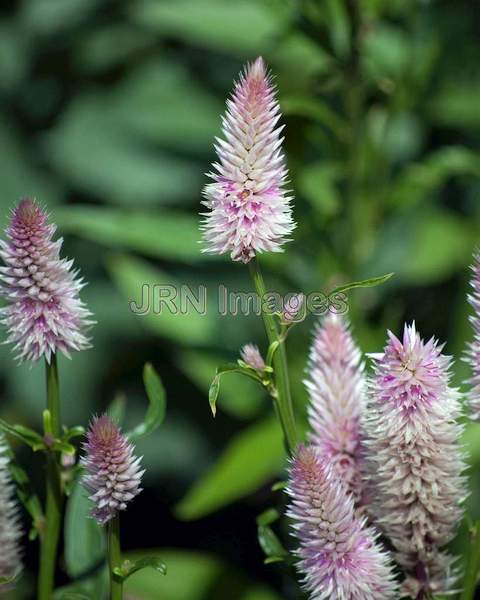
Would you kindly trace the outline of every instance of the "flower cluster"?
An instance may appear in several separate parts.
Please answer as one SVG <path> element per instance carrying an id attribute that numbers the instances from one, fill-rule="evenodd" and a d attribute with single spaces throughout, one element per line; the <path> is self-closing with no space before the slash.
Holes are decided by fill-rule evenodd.
<path id="1" fill-rule="evenodd" d="M 102 525 L 115 517 L 118 512 L 126 509 L 129 502 L 141 492 L 140 483 L 144 471 L 140 469 L 140 458 L 134 457 L 134 447 L 108 415 L 94 418 L 87 433 L 87 440 L 84 445 L 85 455 L 82 461 L 86 471 L 83 483 L 89 492 L 94 505 L 92 516 Z"/>
<path id="2" fill-rule="evenodd" d="M 357 505 L 361 503 L 363 491 L 361 464 L 362 449 L 361 422 L 366 402 L 364 367 L 360 351 L 353 340 L 348 326 L 341 316 L 330 313 L 317 328 L 310 353 L 308 377 L 305 383 L 310 397 L 308 412 L 311 431 L 310 440 L 313 445 L 318 448 L 321 456 L 331 464 L 353 494 Z"/>
<path id="3" fill-rule="evenodd" d="M 23 199 L 13 212 L 10 224 L 6 231 L 7 241 L 0 241 L 0 255 L 6 265 L 0 269 L 1 294 L 9 304 L 1 310 L 1 322 L 8 328 L 8 342 L 12 343 L 20 361 L 29 360 L 35 361 L 44 356 L 48 363 L 53 355 L 59 350 L 68 356 L 70 351 L 84 349 L 90 344 L 84 330 L 91 324 L 91 314 L 79 298 L 79 292 L 84 284 L 77 276 L 77 272 L 71 270 L 73 262 L 59 257 L 62 239 L 52 240 L 56 227 L 48 222 L 47 214 L 32 199 Z"/>
<path id="4" fill-rule="evenodd" d="M 293 460 L 287 492 L 291 499 L 288 514 L 294 523 L 295 534 L 301 544 L 297 552 L 299 558 L 298 569 L 302 573 L 304 586 L 313 600 L 386 600 L 396 598 L 396 586 L 390 559 L 376 541 L 377 535 L 361 518 L 355 516 L 353 499 L 347 491 L 329 463 L 324 461 L 317 449 L 301 446 Z"/>
<path id="5" fill-rule="evenodd" d="M 407 573 L 405 591 L 415 597 L 419 594 L 429 595 L 447 591 L 452 583 L 451 557 L 440 549 L 452 539 L 462 515 L 461 504 L 466 495 L 465 482 L 462 473 L 465 467 L 459 440 L 462 429 L 455 421 L 460 416 L 459 392 L 449 386 L 451 359 L 440 352 L 442 348 L 433 338 L 425 343 L 416 331 L 415 325 L 405 327 L 402 341 L 390 333 L 383 353 L 373 356 L 375 363 L 375 374 L 371 379 L 367 424 L 370 483 L 374 491 L 371 511 L 377 522 L 393 544 L 398 561 Z"/>
<path id="6" fill-rule="evenodd" d="M 473 276 L 471 282 L 472 293 L 467 297 L 475 313 L 470 318 L 474 333 L 474 340 L 468 345 L 467 356 L 467 360 L 472 370 L 472 377 L 468 382 L 471 386 L 469 394 L 469 398 L 471 418 L 480 422 L 480 253 L 474 254 L 474 262 L 472 266 L 472 270 Z"/>
<path id="7" fill-rule="evenodd" d="M 8 469 L 9 461 L 6 445 L 2 435 L 0 437 L 0 578 L 5 578 L 9 581 L 3 585 L 0 584 L 0 594 L 12 585 L 22 569 L 21 552 L 19 541 L 22 535 L 18 512 L 18 507 L 13 495 L 15 494 Z"/>
<path id="8" fill-rule="evenodd" d="M 227 111 L 223 120 L 223 139 L 217 138 L 215 147 L 220 161 L 213 165 L 216 172 L 208 174 L 214 182 L 205 187 L 203 204 L 208 208 L 203 225 L 206 252 L 218 254 L 230 253 L 232 260 L 247 263 L 259 253 L 264 251 L 279 252 L 294 228 L 290 204 L 291 198 L 284 189 L 287 172 L 282 148 L 281 126 L 277 126 L 280 116 L 280 109 L 275 96 L 275 90 L 262 58 L 258 58 L 254 63 L 248 65 L 235 86 L 231 99 L 227 101 Z"/>

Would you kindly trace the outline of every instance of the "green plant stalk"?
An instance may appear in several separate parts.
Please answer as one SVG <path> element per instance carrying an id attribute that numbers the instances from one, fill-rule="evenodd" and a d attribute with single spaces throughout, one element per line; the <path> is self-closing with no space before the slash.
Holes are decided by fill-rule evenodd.
<path id="1" fill-rule="evenodd" d="M 107 526 L 108 531 L 107 535 L 108 545 L 108 559 L 110 583 L 110 600 L 122 600 L 122 579 L 114 573 L 114 569 L 121 566 L 120 528 L 120 518 L 118 513 L 114 518 L 110 520 Z"/>
<path id="2" fill-rule="evenodd" d="M 470 547 L 470 549 L 467 560 L 467 565 L 464 578 L 463 589 L 460 600 L 473 600 L 475 594 L 475 590 L 480 569 L 480 521 L 477 521 L 472 529 L 472 537 Z"/>
<path id="3" fill-rule="evenodd" d="M 56 453 L 48 451 L 47 463 L 45 526 L 40 539 L 40 568 L 38 584 L 38 600 L 51 600 L 53 593 L 56 562 L 60 529 L 62 506 L 62 495 L 60 479 L 60 472 Z M 55 354 L 53 354 L 51 362 L 46 364 L 47 407 L 51 415 L 51 432 L 45 432 L 55 437 L 60 437 L 60 406 L 57 363 Z"/>
<path id="4" fill-rule="evenodd" d="M 268 340 L 270 345 L 275 342 L 279 343 L 278 349 L 274 353 L 272 359 L 276 392 L 276 398 L 274 398 L 277 414 L 281 423 L 286 445 L 290 455 L 295 451 L 297 444 L 297 434 L 289 381 L 286 352 L 284 343 L 281 341 L 279 331 L 273 315 L 266 313 L 262 310 L 262 316 Z M 257 259 L 253 258 L 249 263 L 250 272 L 254 282 L 255 288 L 261 303 L 263 298 L 266 293 L 266 288 Z"/>

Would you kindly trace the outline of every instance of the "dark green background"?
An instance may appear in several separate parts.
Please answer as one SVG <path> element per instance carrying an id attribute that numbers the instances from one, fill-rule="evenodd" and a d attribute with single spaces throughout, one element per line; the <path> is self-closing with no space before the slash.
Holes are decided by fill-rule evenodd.
<path id="1" fill-rule="evenodd" d="M 132 578 L 131 600 L 272 600 L 297 597 L 291 573 L 282 566 L 263 566 L 256 538 L 255 515 L 281 499 L 268 491 L 283 463 L 282 447 L 268 398 L 252 384 L 234 375 L 223 380 L 216 421 L 210 416 L 206 393 L 217 363 L 235 359 L 240 345 L 253 340 L 265 349 L 261 324 L 257 318 L 219 317 L 215 311 L 216 287 L 221 283 L 235 290 L 250 288 L 246 267 L 200 254 L 197 213 L 226 97 L 243 63 L 262 54 L 274 73 L 284 117 L 287 155 L 298 227 L 285 255 L 263 257 L 268 286 L 279 291 L 327 291 L 339 283 L 395 271 L 395 277 L 382 287 L 350 293 L 350 316 L 362 350 L 378 351 L 384 343 L 386 327 L 398 333 L 404 321 L 415 319 L 421 334 L 446 340 L 446 352 L 456 356 L 454 382 L 460 385 L 469 372 L 459 359 L 470 333 L 466 297 L 472 252 L 480 237 L 480 73 L 478 4 L 472 1 L 396 0 L 155 0 L 109 2 L 100 0 L 5 0 L 0 8 L 0 196 L 2 225 L 20 196 L 32 195 L 49 209 L 65 240 L 65 253 L 74 259 L 88 283 L 83 296 L 99 322 L 92 331 L 94 348 L 60 362 L 64 422 L 86 425 L 91 415 L 105 409 L 119 391 L 128 397 L 127 422 L 139 421 L 147 404 L 140 379 L 143 363 L 150 360 L 161 374 L 168 393 L 168 417 L 163 426 L 138 446 L 146 467 L 145 488 L 122 521 L 126 549 L 166 548 L 167 578 L 148 570 Z M 1 346 L 1 417 L 38 428 L 44 400 L 43 366 L 15 366 L 9 348 Z M 207 285 L 211 304 L 207 316 L 133 316 L 128 305 L 145 283 Z M 288 346 L 295 403 L 303 420 L 306 396 L 302 380 L 314 322 L 311 317 L 292 332 Z M 480 429 L 471 425 L 465 437 L 474 465 L 480 463 Z M 17 597 L 27 597 L 36 566 L 35 545 L 29 545 L 24 589 Z M 468 503 L 470 515 L 479 518 L 480 483 L 477 469 Z M 41 478 L 41 459 L 22 449 L 19 458 Z M 87 568 L 92 555 L 76 556 L 75 561 Z"/>

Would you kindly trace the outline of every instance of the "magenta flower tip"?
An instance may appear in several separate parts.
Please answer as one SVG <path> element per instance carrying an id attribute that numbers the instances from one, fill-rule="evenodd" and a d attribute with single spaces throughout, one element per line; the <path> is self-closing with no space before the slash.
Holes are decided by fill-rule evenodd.
<path id="1" fill-rule="evenodd" d="M 409 589 L 418 588 L 417 594 L 432 595 L 449 591 L 454 580 L 451 557 L 440 549 L 453 538 L 463 513 L 461 505 L 466 496 L 465 480 L 462 474 L 465 468 L 463 452 L 460 442 L 462 428 L 456 421 L 460 414 L 460 393 L 449 386 L 451 358 L 442 354 L 442 346 L 434 339 L 424 342 L 413 325 L 405 326 L 402 340 L 389 332 L 384 352 L 375 359 L 375 372 L 369 383 L 371 393 L 366 426 L 368 437 L 369 483 L 373 490 L 371 511 L 396 549 L 398 561 L 406 571 Z"/>
<path id="2" fill-rule="evenodd" d="M 249 366 L 254 369 L 259 371 L 263 371 L 266 365 L 262 356 L 258 348 L 255 344 L 247 344 L 242 347 L 240 353 L 241 357 L 244 362 Z"/>
<path id="3" fill-rule="evenodd" d="M 87 348 L 90 343 L 84 332 L 92 324 L 91 315 L 79 297 L 79 292 L 84 284 L 75 271 L 71 271 L 72 262 L 58 257 L 63 240 L 51 241 L 57 227 L 49 223 L 47 215 L 35 201 L 27 198 L 22 200 L 13 211 L 10 223 L 6 231 L 7 241 L 0 241 L 0 255 L 5 264 L 0 270 L 1 294 L 8 303 L 0 312 L 2 322 L 8 330 L 7 341 L 13 343 L 19 361 L 30 360 L 35 361 L 44 356 L 48 363 L 53 355 L 59 350 L 68 356 L 71 351 Z"/>
<path id="4" fill-rule="evenodd" d="M 389 557 L 377 542 L 377 534 L 355 515 L 353 500 L 328 462 L 323 461 L 317 450 L 311 447 L 300 446 L 292 462 L 287 491 L 291 499 L 288 515 L 293 521 L 294 534 L 301 545 L 296 553 L 299 558 L 298 569 L 303 576 L 302 584 L 312 600 L 386 600 L 396 598 L 396 586 Z"/>
<path id="5" fill-rule="evenodd" d="M 227 110 L 223 119 L 223 139 L 217 137 L 215 148 L 220 161 L 213 165 L 215 172 L 208 175 L 214 182 L 205 186 L 203 203 L 208 209 L 202 224 L 206 252 L 217 254 L 230 253 L 232 260 L 247 263 L 260 252 L 280 252 L 295 226 L 292 220 L 290 203 L 292 199 L 285 190 L 287 172 L 282 147 L 281 127 L 277 126 L 280 116 L 280 109 L 275 96 L 275 90 L 263 59 L 259 57 L 245 68 L 234 88 L 231 98 L 227 102 Z"/>
<path id="6" fill-rule="evenodd" d="M 91 495 L 90 500 L 95 504 L 91 514 L 102 526 L 115 516 L 118 512 L 126 509 L 129 502 L 141 492 L 140 484 L 144 471 L 140 467 L 140 458 L 134 457 L 134 447 L 108 415 L 94 418 L 86 435 L 86 442 L 83 447 L 86 453 L 82 460 L 86 473 L 82 482 Z"/>
<path id="7" fill-rule="evenodd" d="M 352 337 L 348 324 L 341 316 L 330 314 L 320 322 L 315 334 L 311 350 L 306 385 L 310 400 L 308 408 L 309 423 L 311 428 L 310 441 L 318 450 L 321 456 L 331 464 L 353 496 L 358 510 L 363 503 L 365 494 L 363 478 L 363 438 L 361 425 L 366 404 L 366 384 L 362 356 Z"/>
<path id="8" fill-rule="evenodd" d="M 18 506 L 16 501 L 14 488 L 11 479 L 8 468 L 9 460 L 7 453 L 7 447 L 2 434 L 0 437 L 0 577 L 8 578 L 8 582 L 4 584 L 0 584 L 0 595 L 4 592 L 10 590 L 13 586 L 22 569 L 20 540 L 23 534 L 19 516 Z"/>

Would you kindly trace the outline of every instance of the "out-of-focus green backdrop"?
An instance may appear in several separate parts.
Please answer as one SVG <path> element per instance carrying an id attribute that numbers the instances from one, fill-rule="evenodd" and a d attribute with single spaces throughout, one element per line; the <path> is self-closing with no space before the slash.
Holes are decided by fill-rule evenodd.
<path id="1" fill-rule="evenodd" d="M 146 466 L 145 489 L 122 522 L 125 549 L 161 548 L 169 569 L 167 578 L 147 570 L 131 578 L 130 593 L 134 600 L 272 600 L 298 597 L 291 571 L 281 565 L 264 566 L 256 537 L 255 515 L 283 499 L 269 491 L 284 462 L 281 442 L 268 399 L 259 389 L 235 375 L 223 379 L 216 421 L 209 414 L 207 391 L 217 363 L 235 359 L 241 345 L 252 340 L 265 349 L 261 323 L 255 317 L 220 317 L 215 309 L 218 284 L 234 290 L 250 289 L 246 267 L 200 254 L 197 213 L 226 97 L 243 63 L 263 54 L 274 74 L 284 115 L 286 146 L 298 228 L 285 254 L 262 259 L 269 287 L 282 292 L 328 290 L 338 283 L 395 271 L 395 277 L 382 287 L 350 293 L 350 315 L 359 344 L 366 352 L 381 349 L 387 327 L 398 333 L 404 320 L 415 320 L 423 336 L 437 335 L 456 358 L 455 381 L 459 385 L 469 372 L 459 359 L 470 333 L 466 300 L 471 254 L 480 237 L 480 30 L 474 2 L 422 0 L 23 0 L 5 0 L 0 7 L 0 195 L 2 227 L 13 204 L 24 195 L 34 196 L 47 207 L 65 239 L 65 253 L 73 258 L 88 283 L 83 295 L 98 322 L 92 332 L 94 349 L 60 362 L 64 422 L 86 425 L 91 415 L 105 409 L 118 392 L 127 396 L 127 421 L 136 422 L 146 409 L 140 371 L 149 359 L 162 376 L 169 398 L 166 424 L 138 445 Z M 44 400 L 43 367 L 15 366 L 8 346 L 0 346 L 1 417 L 38 427 Z M 135 316 L 129 309 L 129 300 L 140 298 L 142 283 L 207 285 L 209 301 L 207 314 Z M 314 321 L 310 317 L 292 332 L 288 348 L 296 407 L 303 418 L 306 396 L 302 381 Z M 480 518 L 480 429 L 471 425 L 465 437 L 475 467 L 468 513 Z M 74 554 L 75 570 L 66 544 L 65 570 L 76 576 L 92 566 L 90 553 Z M 26 597 L 36 568 L 35 545 L 29 545 L 23 590 L 15 597 Z M 41 460 L 19 448 L 19 459 L 41 479 Z"/>

